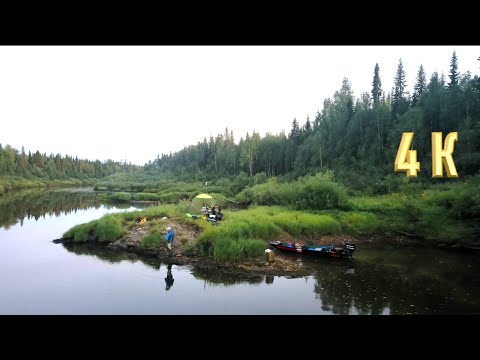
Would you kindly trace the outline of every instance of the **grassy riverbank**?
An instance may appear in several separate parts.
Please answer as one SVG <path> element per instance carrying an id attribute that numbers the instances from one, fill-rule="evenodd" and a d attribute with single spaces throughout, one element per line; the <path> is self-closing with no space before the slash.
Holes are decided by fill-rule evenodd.
<path id="1" fill-rule="evenodd" d="M 246 186 L 239 192 L 234 195 L 216 192 L 211 193 L 222 208 L 231 204 L 239 205 L 244 208 L 251 208 L 261 206 L 288 208 L 274 219 L 267 219 L 277 225 L 279 217 L 284 217 L 287 225 L 281 229 L 291 232 L 293 236 L 301 235 L 314 236 L 332 234 L 345 234 L 353 236 L 384 235 L 404 234 L 423 244 L 436 247 L 480 249 L 480 177 L 476 176 L 463 181 L 440 181 L 435 185 L 405 179 L 396 191 L 388 194 L 367 196 L 351 189 L 335 181 L 332 172 L 327 172 L 301 177 L 293 181 L 284 181 L 279 178 L 270 178 L 257 185 Z M 118 202 L 129 202 L 137 200 L 155 200 L 161 203 L 175 203 L 185 198 L 192 198 L 205 189 L 198 183 L 170 183 L 158 191 L 159 184 L 148 189 L 151 193 L 120 192 L 103 195 L 105 199 Z M 221 180 L 210 185 L 212 190 L 219 191 L 225 181 Z M 264 213 L 248 215 L 263 223 Z M 310 235 L 307 229 L 316 228 L 325 230 Z M 250 222 L 245 227 L 255 229 L 257 225 Z M 325 217 L 319 219 L 314 215 L 321 215 Z M 244 222 L 234 219 L 239 224 Z"/>
<path id="2" fill-rule="evenodd" d="M 98 220 L 76 226 L 64 234 L 62 238 L 77 242 L 90 242 L 111 243 L 132 235 L 132 229 L 139 228 L 139 219 L 146 218 L 148 223 L 134 247 L 141 251 L 154 252 L 165 247 L 164 230 L 167 225 L 181 230 L 176 240 L 182 244 L 183 255 L 208 257 L 220 261 L 236 262 L 261 257 L 270 240 L 286 239 L 308 243 L 321 243 L 326 237 L 330 242 L 347 237 L 352 239 L 381 238 L 393 238 L 399 234 L 407 235 L 418 244 L 435 247 L 479 249 L 480 197 L 477 184 L 447 184 L 425 188 L 415 185 L 401 193 L 369 197 L 348 195 L 348 190 L 328 179 L 320 177 L 310 177 L 288 184 L 279 184 L 274 181 L 251 187 L 238 194 L 236 199 L 249 207 L 243 210 L 224 210 L 224 220 L 215 226 L 201 218 L 193 220 L 185 215 L 191 211 L 191 204 L 187 201 L 151 207 L 140 211 L 107 215 Z"/>

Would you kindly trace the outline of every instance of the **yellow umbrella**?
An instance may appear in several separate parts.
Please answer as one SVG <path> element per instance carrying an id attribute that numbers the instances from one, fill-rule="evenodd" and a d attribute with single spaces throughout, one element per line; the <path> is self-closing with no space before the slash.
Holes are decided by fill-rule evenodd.
<path id="1" fill-rule="evenodd" d="M 195 198 L 202 199 L 213 199 L 213 197 L 207 194 L 203 194 L 205 193 L 201 194 L 200 194 L 195 197 Z"/>

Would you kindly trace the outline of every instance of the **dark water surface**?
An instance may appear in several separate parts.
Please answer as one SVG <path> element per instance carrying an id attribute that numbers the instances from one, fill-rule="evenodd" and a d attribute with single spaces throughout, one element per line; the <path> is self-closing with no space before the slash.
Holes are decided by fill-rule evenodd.
<path id="1" fill-rule="evenodd" d="M 96 219 L 109 212 L 135 210 L 128 206 L 121 208 L 102 204 L 91 190 L 79 189 L 50 191 L 22 191 L 0 196 L 0 314 L 387 314 L 480 314 L 480 256 L 449 253 L 445 251 L 368 245 L 358 246 L 352 261 L 339 261 L 335 259 L 302 260 L 298 255 L 298 261 L 315 269 L 311 276 L 296 278 L 265 275 L 237 275 L 203 270 L 189 266 L 169 266 L 156 258 L 139 259 L 129 254 L 81 245 L 67 247 L 51 242 L 73 226 Z"/>

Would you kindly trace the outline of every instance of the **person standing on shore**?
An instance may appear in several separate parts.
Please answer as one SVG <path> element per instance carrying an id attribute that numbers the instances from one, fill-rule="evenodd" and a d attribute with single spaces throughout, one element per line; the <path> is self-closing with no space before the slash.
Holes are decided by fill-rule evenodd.
<path id="1" fill-rule="evenodd" d="M 166 232 L 165 240 L 167 241 L 167 245 L 170 250 L 172 249 L 173 242 L 175 237 L 175 234 L 171 227 L 167 227 Z"/>

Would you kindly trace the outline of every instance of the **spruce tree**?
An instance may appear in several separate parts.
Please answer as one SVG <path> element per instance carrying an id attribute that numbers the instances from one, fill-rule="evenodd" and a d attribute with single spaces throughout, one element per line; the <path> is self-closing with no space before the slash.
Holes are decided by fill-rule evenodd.
<path id="1" fill-rule="evenodd" d="M 392 113 L 393 119 L 402 114 L 405 106 L 401 106 L 406 102 L 405 96 L 406 80 L 406 76 L 401 58 L 400 58 L 396 74 L 394 80 L 394 85 L 392 97 Z"/>
<path id="2" fill-rule="evenodd" d="M 412 97 L 412 106 L 416 105 L 421 95 L 425 92 L 427 87 L 426 76 L 423 66 L 424 65 L 420 65 L 419 70 L 417 74 L 417 77 L 416 82 L 414 86 L 414 91 Z"/>
<path id="3" fill-rule="evenodd" d="M 382 94 L 381 86 L 381 82 L 379 74 L 379 66 L 377 62 L 374 69 L 374 74 L 372 92 L 371 92 L 374 105 L 375 104 L 377 104 L 380 100 L 380 98 Z"/>
<path id="4" fill-rule="evenodd" d="M 454 50 L 451 60 L 450 67 L 450 74 L 448 75 L 450 79 L 448 86 L 450 88 L 456 87 L 458 84 L 459 73 L 458 70 L 458 63 L 456 53 Z"/>

